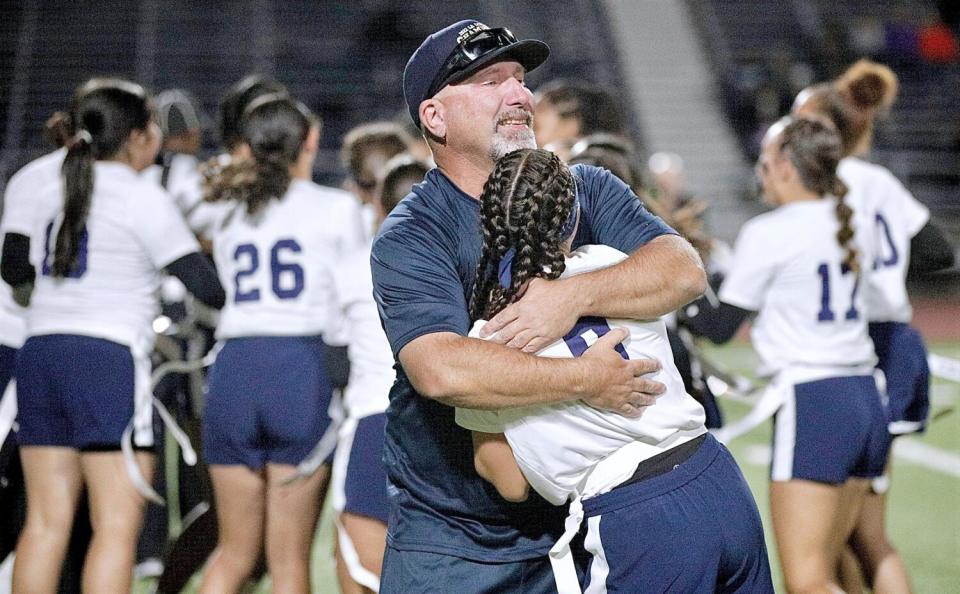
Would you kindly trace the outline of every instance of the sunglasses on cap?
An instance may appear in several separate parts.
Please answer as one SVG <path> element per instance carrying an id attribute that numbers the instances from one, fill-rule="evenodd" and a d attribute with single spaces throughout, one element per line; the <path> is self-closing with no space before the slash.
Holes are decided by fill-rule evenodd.
<path id="1" fill-rule="evenodd" d="M 508 28 L 493 28 L 479 31 L 456 46 L 442 66 L 428 89 L 426 97 L 432 97 L 456 75 L 478 59 L 491 52 L 518 43 L 517 39 Z"/>

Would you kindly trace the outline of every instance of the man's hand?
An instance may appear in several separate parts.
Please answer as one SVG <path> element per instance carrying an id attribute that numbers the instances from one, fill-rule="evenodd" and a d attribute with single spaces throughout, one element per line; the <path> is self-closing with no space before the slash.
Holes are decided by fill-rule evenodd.
<path id="1" fill-rule="evenodd" d="M 626 417 L 636 418 L 641 416 L 646 407 L 654 404 L 658 396 L 665 392 L 666 386 L 659 382 L 642 377 L 660 370 L 660 363 L 653 359 L 625 360 L 614 348 L 628 336 L 627 330 L 620 328 L 612 330 L 600 338 L 579 358 L 596 366 L 591 369 L 588 379 L 592 383 L 586 387 L 588 395 L 582 398 L 584 402 L 596 408 L 616 412 Z"/>
<path id="2" fill-rule="evenodd" d="M 533 279 L 528 285 L 521 298 L 501 311 L 483 326 L 480 331 L 481 338 L 493 337 L 494 342 L 531 353 L 537 352 L 563 336 L 575 325 L 581 314 L 570 299 L 570 292 L 566 290 L 564 281 L 556 280 Z"/>

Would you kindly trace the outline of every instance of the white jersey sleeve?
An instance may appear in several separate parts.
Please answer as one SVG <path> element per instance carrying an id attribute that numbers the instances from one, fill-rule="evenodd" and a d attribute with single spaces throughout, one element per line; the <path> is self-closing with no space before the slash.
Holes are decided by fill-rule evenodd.
<path id="1" fill-rule="evenodd" d="M 370 241 L 365 246 L 347 253 L 334 267 L 331 274 L 337 301 L 345 330 L 350 366 L 350 376 L 344 395 L 344 404 L 349 416 L 358 418 L 385 411 L 389 403 L 389 392 L 395 379 L 393 355 L 381 325 L 378 311 L 373 296 L 373 285 L 370 267 Z"/>
<path id="2" fill-rule="evenodd" d="M 6 233 L 14 233 L 30 237 L 34 232 L 38 213 L 46 210 L 38 203 L 44 196 L 42 190 L 44 185 L 57 184 L 66 150 L 60 149 L 39 158 L 29 163 L 11 177 L 4 191 L 2 218 L 0 222 L 0 243 Z M 13 300 L 11 288 L 4 284 L 0 289 L 0 344 L 18 348 L 22 345 L 26 334 L 25 309 Z M 56 206 L 56 197 L 46 200 Z"/>
<path id="3" fill-rule="evenodd" d="M 768 251 L 771 240 L 770 234 L 773 230 L 762 223 L 766 219 L 762 216 L 745 223 L 736 241 L 732 257 L 718 296 L 723 302 L 754 312 L 759 311 L 764 303 L 764 298 L 773 277 L 780 264 L 781 253 Z"/>
<path id="4" fill-rule="evenodd" d="M 130 228 L 136 231 L 136 237 L 156 268 L 160 269 L 188 254 L 199 251 L 199 245 L 195 237 L 188 227 L 182 215 L 167 195 L 157 187 L 155 191 L 144 191 L 139 200 L 132 204 L 128 211 Z"/>
<path id="5" fill-rule="evenodd" d="M 2 222 L 0 226 L 2 233 L 15 233 L 31 237 L 38 225 L 37 220 L 42 214 L 58 207 L 62 202 L 62 196 L 49 190 L 51 186 L 59 187 L 62 163 L 66 154 L 66 149 L 60 149 L 30 162 L 11 177 L 5 189 L 4 196 Z"/>

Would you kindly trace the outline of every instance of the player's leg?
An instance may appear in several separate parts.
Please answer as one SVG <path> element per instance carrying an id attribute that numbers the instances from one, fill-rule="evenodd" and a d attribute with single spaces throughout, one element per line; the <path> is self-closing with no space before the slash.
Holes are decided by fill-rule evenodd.
<path id="1" fill-rule="evenodd" d="M 343 568 L 341 584 L 349 584 L 353 591 L 368 592 L 378 590 L 386 539 L 386 527 L 389 510 L 386 472 L 382 461 L 386 418 L 381 412 L 358 419 L 348 419 L 342 428 L 335 465 L 336 471 L 345 475 L 335 487 L 334 505 L 340 512 L 337 521 L 338 553 L 338 573 Z"/>
<path id="2" fill-rule="evenodd" d="M 879 493 L 870 490 L 866 495 L 856 526 L 850 539 L 850 543 L 866 577 L 867 582 L 876 594 L 910 594 L 911 588 L 908 573 L 903 560 L 888 539 L 885 527 L 886 521 L 886 491 Z M 888 464 L 887 477 L 891 469 Z"/>
<path id="3" fill-rule="evenodd" d="M 21 446 L 20 452 L 28 503 L 27 519 L 17 545 L 12 591 L 25 594 L 56 592 L 60 572 L 73 524 L 75 511 L 82 487 L 82 476 L 80 466 L 80 454 L 72 448 L 41 446 Z"/>
<path id="4" fill-rule="evenodd" d="M 371 576 L 379 580 L 386 544 L 386 524 L 378 519 L 345 512 L 339 516 L 338 537 L 337 570 L 343 592 L 376 592 L 373 588 L 364 587 L 357 582 L 347 563 L 343 560 L 343 542 L 344 538 L 348 539 L 356 557 L 356 563 Z"/>
<path id="5" fill-rule="evenodd" d="M 324 465 L 310 477 L 285 485 L 280 483 L 295 472 L 295 466 L 286 464 L 271 464 L 267 464 L 267 475 L 266 546 L 267 566 L 272 579 L 273 592 L 280 594 L 305 594 L 310 592 L 310 574 L 309 570 L 310 552 L 322 503 L 319 498 L 320 491 L 329 479 L 330 466 Z"/>
<path id="6" fill-rule="evenodd" d="M 142 524 L 146 501 L 127 477 L 123 454 L 119 451 L 88 451 L 80 455 L 83 477 L 87 486 L 93 535 L 83 571 L 83 588 L 85 592 L 126 592 L 130 590 L 137 543 Z M 153 454 L 149 452 L 139 452 L 134 455 L 143 477 L 152 477 L 155 461 Z"/>
<path id="7" fill-rule="evenodd" d="M 260 554 L 263 539 L 266 487 L 263 470 L 250 470 L 247 466 L 211 464 L 209 468 L 214 490 L 216 515 L 219 527 L 218 543 L 204 572 L 200 592 L 204 594 L 234 593 L 239 591 L 254 568 Z"/>
<path id="8" fill-rule="evenodd" d="M 844 487 L 805 480 L 771 481 L 770 490 L 770 503 L 773 526 L 787 590 L 791 593 L 818 593 L 831 594 L 839 591 L 839 586 L 835 583 L 840 543 L 844 542 L 852 529 L 852 515 L 859 511 L 855 490 L 845 493 Z"/>

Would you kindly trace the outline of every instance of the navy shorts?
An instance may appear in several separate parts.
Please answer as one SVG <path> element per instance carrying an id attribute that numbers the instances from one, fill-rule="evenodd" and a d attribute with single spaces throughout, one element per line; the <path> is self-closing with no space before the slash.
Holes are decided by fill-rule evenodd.
<path id="1" fill-rule="evenodd" d="M 695 453 L 667 473 L 617 488 L 602 495 L 583 500 L 586 529 L 585 548 L 591 559 L 583 585 L 584 594 L 614 592 L 750 593 L 762 594 L 774 592 L 761 520 L 755 501 L 739 468 L 728 450 L 709 435 Z"/>
<path id="2" fill-rule="evenodd" d="M 453 592 L 465 594 L 502 594 L 507 593 L 540 594 L 556 594 L 557 590 L 552 569 L 545 552 L 542 559 L 527 560 L 510 563 L 486 563 L 438 553 L 396 549 L 388 545 L 384 557 L 379 590 L 381 594 L 431 594 Z"/>
<path id="3" fill-rule="evenodd" d="M 890 445 L 885 413 L 875 379 L 869 375 L 825 378 L 820 380 L 795 384 L 789 396 L 775 416 L 771 480 L 778 481 L 801 479 L 830 484 L 842 484 L 850 478 L 875 478 L 883 473 Z"/>
<path id="4" fill-rule="evenodd" d="M 897 435 L 924 431 L 930 410 L 930 372 L 927 361 L 927 353 L 921 334 L 907 324 L 894 322 L 870 323 L 869 330 L 879 360 L 877 367 L 883 371 L 886 380 L 887 406 L 887 420 L 891 434 Z"/>
<path id="5" fill-rule="evenodd" d="M 209 375 L 208 393 L 203 420 L 203 451 L 207 464 L 242 465 L 259 470 L 267 463 L 296 465 L 309 455 L 330 424 L 328 411 L 332 391 L 324 366 L 324 345 L 319 337 L 247 337 L 227 340 L 218 355 Z"/>
<path id="6" fill-rule="evenodd" d="M 18 353 L 16 371 L 19 432 L 17 439 L 20 446 L 60 446 L 83 450 L 118 449 L 124 430 L 134 415 L 135 405 L 134 361 L 129 347 L 103 339 L 84 336 L 54 334 L 29 337 Z"/>
<path id="7" fill-rule="evenodd" d="M 337 448 L 335 467 L 338 477 L 337 492 L 337 507 L 346 512 L 376 519 L 386 524 L 389 511 L 386 470 L 383 461 L 386 415 L 381 413 L 367 416 L 358 420 L 349 419 L 345 422 Z"/>

